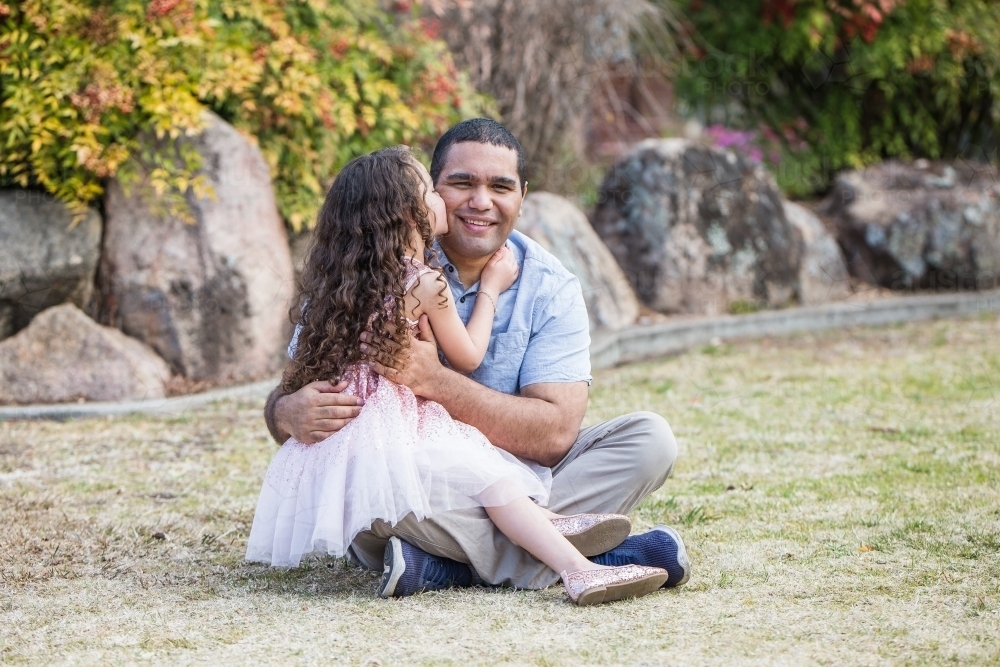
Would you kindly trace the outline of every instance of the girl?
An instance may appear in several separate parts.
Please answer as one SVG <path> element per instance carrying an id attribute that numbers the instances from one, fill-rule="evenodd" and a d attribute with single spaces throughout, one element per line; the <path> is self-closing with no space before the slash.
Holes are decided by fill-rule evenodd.
<path id="1" fill-rule="evenodd" d="M 282 379 L 282 391 L 292 392 L 312 381 L 331 378 L 348 380 L 347 392 L 365 400 L 359 416 L 322 442 L 309 446 L 291 438 L 279 449 L 266 474 L 248 543 L 247 560 L 295 566 L 305 554 L 316 552 L 343 555 L 357 534 L 379 519 L 393 525 L 412 512 L 419 520 L 449 510 L 481 506 L 504 534 L 561 575 L 571 600 L 583 605 L 650 593 L 667 581 L 665 570 L 640 566 L 606 567 L 592 563 L 562 533 L 569 533 L 592 556 L 618 545 L 629 532 L 628 518 L 617 515 L 585 515 L 563 518 L 539 507 L 547 502 L 551 480 L 548 469 L 533 470 L 509 453 L 492 446 L 476 428 L 452 420 L 441 405 L 416 397 L 409 389 L 378 376 L 368 366 L 358 346 L 364 332 L 383 342 L 382 353 L 393 355 L 407 348 L 411 329 L 422 314 L 426 314 L 449 365 L 464 373 L 479 366 L 488 347 L 497 298 L 516 280 L 518 268 L 511 251 L 501 247 L 482 272 L 477 302 L 467 327 L 462 325 L 450 290 L 440 273 L 423 263 L 432 259 L 431 243 L 435 235 L 447 233 L 446 210 L 427 172 L 405 147 L 393 147 L 354 160 L 337 175 L 320 212 L 296 307 L 298 342 Z"/>

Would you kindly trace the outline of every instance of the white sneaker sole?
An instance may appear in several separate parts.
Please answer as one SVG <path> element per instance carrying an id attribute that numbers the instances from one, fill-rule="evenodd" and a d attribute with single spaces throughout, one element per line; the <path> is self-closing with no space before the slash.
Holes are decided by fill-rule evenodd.
<path id="1" fill-rule="evenodd" d="M 682 567 L 684 574 L 681 580 L 675 583 L 669 580 L 665 583 L 667 587 L 675 587 L 684 585 L 690 579 L 691 569 L 690 561 L 683 541 L 677 531 L 670 526 L 662 525 L 654 526 L 654 530 L 661 530 L 671 536 L 678 546 L 677 556 L 678 564 Z"/>
<path id="2" fill-rule="evenodd" d="M 393 597 L 398 581 L 405 571 L 405 561 L 403 557 L 401 541 L 398 537 L 393 536 L 389 540 L 385 552 L 383 561 L 384 563 L 383 575 L 378 594 L 382 598 L 386 598 Z"/>

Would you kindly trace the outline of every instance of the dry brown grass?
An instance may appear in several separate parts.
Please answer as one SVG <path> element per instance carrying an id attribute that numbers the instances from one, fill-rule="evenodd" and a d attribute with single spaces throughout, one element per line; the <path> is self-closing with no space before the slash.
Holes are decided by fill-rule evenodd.
<path id="1" fill-rule="evenodd" d="M 1000 321 L 993 317 L 712 346 L 679 357 L 598 373 L 588 422 L 633 409 L 653 409 L 667 416 L 678 434 L 682 455 L 673 478 L 633 514 L 640 528 L 663 520 L 677 525 L 688 542 L 696 569 L 689 585 L 639 600 L 583 610 L 570 606 L 561 591 L 460 590 L 384 602 L 373 596 L 377 576 L 334 560 L 316 560 L 295 571 L 278 571 L 241 562 L 259 482 L 273 451 L 256 403 L 223 403 L 176 418 L 142 417 L 0 424 L 0 662 L 15 664 L 395 664 L 399 663 L 622 664 L 998 664 L 1000 656 Z"/>

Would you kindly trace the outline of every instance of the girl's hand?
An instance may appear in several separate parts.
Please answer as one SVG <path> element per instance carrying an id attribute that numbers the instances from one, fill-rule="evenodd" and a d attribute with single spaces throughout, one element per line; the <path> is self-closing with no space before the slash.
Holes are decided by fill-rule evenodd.
<path id="1" fill-rule="evenodd" d="M 481 274 L 480 285 L 481 290 L 498 295 L 507 289 L 516 281 L 519 271 L 513 252 L 503 246 L 494 253 Z"/>

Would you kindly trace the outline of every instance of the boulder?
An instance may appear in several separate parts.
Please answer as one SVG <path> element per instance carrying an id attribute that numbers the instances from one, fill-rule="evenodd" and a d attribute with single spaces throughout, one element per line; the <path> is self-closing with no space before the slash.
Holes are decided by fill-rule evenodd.
<path id="1" fill-rule="evenodd" d="M 652 139 L 638 143 L 609 171 L 601 186 L 592 219 L 593 226 L 617 260 L 642 301 L 655 310 L 666 313 L 719 314 L 749 307 L 777 307 L 789 303 L 797 295 L 802 236 L 786 218 L 782 198 L 770 173 L 735 153 L 683 139 Z"/>
<path id="2" fill-rule="evenodd" d="M 190 379 L 217 382 L 244 381 L 268 375 L 280 367 L 290 332 L 288 309 L 293 289 L 293 270 L 285 228 L 279 216 L 267 166 L 257 146 L 215 115 L 206 112 L 204 132 L 197 137 L 179 139 L 199 152 L 215 197 L 200 199 L 188 198 L 193 224 L 152 209 L 141 191 L 127 192 L 117 180 L 109 184 L 105 201 L 106 221 L 100 282 L 104 291 L 102 311 L 111 323 L 153 347 L 175 372 Z"/>
<path id="3" fill-rule="evenodd" d="M 798 231 L 802 238 L 798 293 L 800 302 L 804 305 L 812 305 L 847 298 L 852 292 L 847 268 L 841 251 L 834 237 L 815 214 L 801 205 L 791 202 L 785 202 L 784 209 L 786 218 Z"/>
<path id="4" fill-rule="evenodd" d="M 98 325 L 74 305 L 67 303 L 50 308 L 37 315 L 26 328 L 0 344 L 0 403 L 26 404 L 33 403 L 61 403 L 81 400 L 110 401 L 162 398 L 165 394 L 165 384 L 170 376 L 168 365 L 149 347 L 113 328 Z"/>
<path id="5" fill-rule="evenodd" d="M 300 277 L 304 268 L 308 255 L 313 234 L 313 230 L 305 230 L 290 237 L 289 242 L 290 251 L 296 280 Z"/>
<path id="6" fill-rule="evenodd" d="M 30 190 L 13 189 L 0 191 L 0 341 L 25 327 L 38 312 L 54 305 L 70 302 L 82 308 L 87 307 L 92 296 L 95 276 L 100 255 L 102 222 L 97 211 L 88 210 L 85 216 L 74 224 L 72 215 L 65 205 L 46 193 Z"/>
<path id="7" fill-rule="evenodd" d="M 1000 189 L 995 168 L 989 165 L 960 161 L 950 164 L 920 160 L 911 163 L 890 161 L 861 170 L 841 174 L 819 211 L 832 220 L 851 273 L 861 279 L 892 289 L 928 288 L 933 289 L 988 289 L 1000 286 Z"/>
<path id="8" fill-rule="evenodd" d="M 580 279 L 592 328 L 621 329 L 634 323 L 639 313 L 639 303 L 626 277 L 607 248 L 590 225 L 585 214 L 566 198 L 550 193 L 541 192 L 529 194 L 523 202 L 522 215 L 517 219 L 516 227 L 554 255 L 568 270 Z"/>

